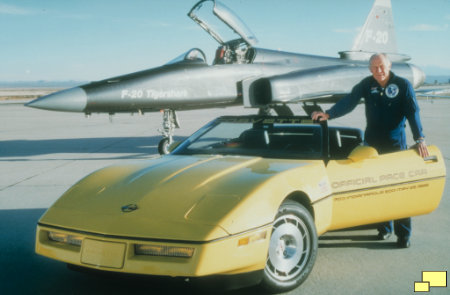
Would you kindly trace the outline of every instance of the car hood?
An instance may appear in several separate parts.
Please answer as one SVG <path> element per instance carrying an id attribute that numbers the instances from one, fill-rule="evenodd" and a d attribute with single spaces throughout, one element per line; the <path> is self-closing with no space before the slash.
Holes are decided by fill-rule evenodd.
<path id="1" fill-rule="evenodd" d="M 170 155 L 150 160 L 111 166 L 97 171 L 83 179 L 68 190 L 46 213 L 39 221 L 43 224 L 100 234 L 161 239 L 200 241 L 208 241 L 270 223 L 275 216 L 255 216 L 255 212 L 247 211 L 260 206 L 268 206 L 268 204 L 258 204 L 257 194 L 270 193 L 263 187 L 273 180 L 282 177 L 283 172 L 297 169 L 309 163 L 290 160 L 273 160 L 256 157 L 214 156 L 185 156 Z"/>

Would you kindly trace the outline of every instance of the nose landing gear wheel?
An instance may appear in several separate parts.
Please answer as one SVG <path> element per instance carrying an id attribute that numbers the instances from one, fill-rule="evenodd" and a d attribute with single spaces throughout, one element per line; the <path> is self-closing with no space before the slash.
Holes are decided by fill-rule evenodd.
<path id="1" fill-rule="evenodd" d="M 170 109 L 167 109 L 163 110 L 163 128 L 158 130 L 163 136 L 163 139 L 159 142 L 158 147 L 158 152 L 162 155 L 169 154 L 169 146 L 173 143 L 173 139 L 172 139 L 174 132 L 175 128 L 180 128 L 180 124 L 179 124 L 175 110 Z"/>
<path id="2" fill-rule="evenodd" d="M 164 155 L 169 154 L 169 147 L 171 143 L 170 142 L 170 138 L 164 138 L 159 142 L 158 147 L 158 151 L 160 155 Z"/>
<path id="3" fill-rule="evenodd" d="M 262 287 L 271 292 L 284 292 L 297 287 L 307 278 L 313 267 L 316 258 L 318 245 L 318 240 L 314 222 L 308 210 L 296 202 L 288 200 L 281 205 L 274 223 L 271 237 L 266 265 L 262 282 Z"/>

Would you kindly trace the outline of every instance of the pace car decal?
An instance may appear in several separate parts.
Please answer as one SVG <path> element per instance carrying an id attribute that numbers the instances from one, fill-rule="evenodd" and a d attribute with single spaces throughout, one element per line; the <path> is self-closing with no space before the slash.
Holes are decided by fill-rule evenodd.
<path id="1" fill-rule="evenodd" d="M 326 194 L 330 194 L 331 192 L 329 184 L 328 179 L 329 178 L 325 177 L 318 183 L 319 190 L 321 193 Z"/>
<path id="2" fill-rule="evenodd" d="M 373 185 L 380 184 L 382 185 L 389 182 L 393 180 L 406 180 L 409 178 L 413 178 L 417 176 L 424 176 L 428 174 L 428 169 L 414 169 L 416 170 L 403 171 L 395 173 L 390 173 L 377 176 L 365 177 L 356 178 L 332 182 L 332 188 L 337 189 L 347 187 L 352 187 L 364 185 Z"/>
<path id="3" fill-rule="evenodd" d="M 364 198 L 362 197 L 376 196 L 398 192 L 405 192 L 409 190 L 422 189 L 430 186 L 427 182 L 423 184 L 409 184 L 402 186 L 398 187 L 380 188 L 380 189 L 361 192 L 355 193 L 351 195 L 341 197 L 337 197 L 333 200 L 335 201 L 343 201 L 353 199 Z"/>

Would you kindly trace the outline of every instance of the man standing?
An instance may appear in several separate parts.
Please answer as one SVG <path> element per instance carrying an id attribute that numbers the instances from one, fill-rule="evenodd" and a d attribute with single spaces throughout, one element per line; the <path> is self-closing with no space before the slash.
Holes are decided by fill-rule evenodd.
<path id="1" fill-rule="evenodd" d="M 374 54 L 370 59 L 369 68 L 373 76 L 366 77 L 353 88 L 350 94 L 342 99 L 326 112 L 314 112 L 311 117 L 315 120 L 326 120 L 340 117 L 350 112 L 355 108 L 362 98 L 364 97 L 366 121 L 365 140 L 366 144 L 375 148 L 380 154 L 393 152 L 407 149 L 405 130 L 405 121 L 408 120 L 419 153 L 423 158 L 429 155 L 424 139 L 419 113 L 419 109 L 413 88 L 409 81 L 394 74 L 391 70 L 391 62 L 385 54 Z M 406 248 L 410 246 L 411 224 L 411 217 L 394 221 L 394 230 L 397 237 L 397 247 Z M 387 222 L 379 225 L 378 232 L 378 238 L 382 240 L 388 239 L 392 232 L 392 222 Z"/>

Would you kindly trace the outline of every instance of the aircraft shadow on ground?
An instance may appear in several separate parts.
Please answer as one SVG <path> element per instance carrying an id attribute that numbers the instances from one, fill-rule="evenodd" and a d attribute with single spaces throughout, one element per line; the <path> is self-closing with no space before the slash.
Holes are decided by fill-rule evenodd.
<path id="1" fill-rule="evenodd" d="M 2 268 L 0 275 L 0 284 L 3 294 L 260 294 L 256 288 L 249 288 L 234 290 L 226 290 L 221 280 L 214 279 L 204 281 L 200 284 L 180 278 L 130 275 L 117 273 L 101 272 L 82 272 L 70 270 L 65 263 L 49 259 L 35 254 L 34 249 L 37 222 L 46 209 L 33 209 L 0 210 L 0 232 L 2 237 L 0 241 L 0 264 Z"/>
<path id="2" fill-rule="evenodd" d="M 158 153 L 157 146 L 162 137 L 158 136 L 151 137 L 116 137 L 94 138 L 49 139 L 41 140 L 18 140 L 0 141 L 0 160 L 3 158 L 16 158 L 34 156 L 64 154 L 127 154 L 126 158 L 130 158 L 129 154 L 133 154 L 132 158 L 137 158 Z M 174 137 L 174 141 L 182 141 L 187 137 Z M 112 158 L 122 158 L 120 156 Z M 13 159 L 4 159 L 7 160 L 15 160 Z"/>

